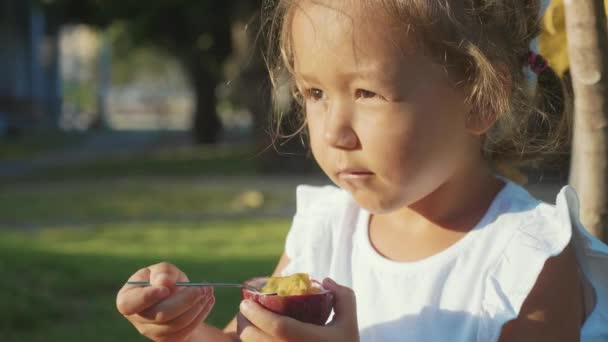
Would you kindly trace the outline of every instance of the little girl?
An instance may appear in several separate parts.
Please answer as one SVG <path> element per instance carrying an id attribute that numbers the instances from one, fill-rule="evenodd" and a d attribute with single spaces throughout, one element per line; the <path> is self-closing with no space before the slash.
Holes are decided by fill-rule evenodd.
<path id="1" fill-rule="evenodd" d="M 272 79 L 288 78 L 301 111 L 302 131 L 306 132 L 315 160 L 336 186 L 297 188 L 297 211 L 274 276 L 306 271 L 335 293 L 334 316 L 326 326 L 315 326 L 274 314 L 249 301 L 242 301 L 237 334 L 235 319 L 223 331 L 202 323 L 215 303 L 212 291 L 193 289 L 175 290 L 175 282 L 188 279 L 177 267 L 163 262 L 135 272 L 130 281 L 151 281 L 154 286 L 142 288 L 127 285 L 118 293 L 117 308 L 144 335 L 156 341 L 278 341 L 608 341 L 608 247 L 589 235 L 580 223 L 575 192 L 567 186 L 558 194 L 555 207 L 541 202 L 506 177 L 503 166 L 536 161 L 569 138 L 568 117 L 559 81 L 541 57 L 528 50 L 538 30 L 539 0 L 490 0 L 468 1 L 444 0 L 297 0 L 276 2 L 269 26 L 277 58 L 270 58 Z M 529 70 L 539 74 L 535 88 L 527 86 Z"/>

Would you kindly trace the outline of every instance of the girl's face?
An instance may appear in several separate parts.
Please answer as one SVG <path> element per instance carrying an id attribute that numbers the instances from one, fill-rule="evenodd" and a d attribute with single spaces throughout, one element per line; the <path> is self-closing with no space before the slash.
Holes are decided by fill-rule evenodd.
<path id="1" fill-rule="evenodd" d="M 466 105 L 464 91 L 453 87 L 448 81 L 443 68 L 424 56 L 405 35 L 405 24 L 397 30 L 388 19 L 376 14 L 364 13 L 345 8 L 335 9 L 306 1 L 296 9 L 291 23 L 295 76 L 298 88 L 305 99 L 306 115 L 313 155 L 322 169 L 337 185 L 351 192 L 359 204 L 373 213 L 386 213 L 412 204 L 423 199 L 441 186 L 464 175 L 481 161 L 480 138 L 465 127 L 466 117 L 470 109 Z"/>

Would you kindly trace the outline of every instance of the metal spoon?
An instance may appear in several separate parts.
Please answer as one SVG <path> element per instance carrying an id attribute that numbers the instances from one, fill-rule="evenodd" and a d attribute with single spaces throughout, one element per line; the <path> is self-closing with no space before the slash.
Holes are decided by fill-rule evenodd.
<path id="1" fill-rule="evenodd" d="M 249 285 L 236 283 L 219 283 L 197 282 L 176 282 L 174 286 L 186 286 L 190 287 L 194 286 L 211 287 L 237 287 L 241 288 L 243 287 L 255 292 L 259 292 L 259 289 Z M 126 283 L 130 285 L 143 286 L 141 287 L 151 286 L 150 282 L 131 281 Z"/>

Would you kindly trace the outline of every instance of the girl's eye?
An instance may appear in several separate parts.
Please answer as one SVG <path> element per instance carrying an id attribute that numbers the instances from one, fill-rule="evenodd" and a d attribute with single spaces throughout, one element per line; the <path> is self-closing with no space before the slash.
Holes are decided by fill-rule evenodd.
<path id="1" fill-rule="evenodd" d="M 374 93 L 374 92 L 362 89 L 357 89 L 355 94 L 356 98 L 363 98 L 365 99 L 374 98 L 378 96 L 378 94 Z"/>
<path id="2" fill-rule="evenodd" d="M 305 90 L 305 97 L 314 101 L 318 101 L 323 99 L 324 98 L 324 94 L 323 91 L 317 88 L 310 88 Z"/>

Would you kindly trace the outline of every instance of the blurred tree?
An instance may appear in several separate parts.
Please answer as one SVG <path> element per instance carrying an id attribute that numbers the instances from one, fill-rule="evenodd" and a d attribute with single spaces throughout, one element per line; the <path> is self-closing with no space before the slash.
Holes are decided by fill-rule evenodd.
<path id="1" fill-rule="evenodd" d="M 222 76 L 222 64 L 231 52 L 231 23 L 235 4 L 242 2 L 252 2 L 247 0 L 218 1 L 214 0 L 151 0 L 144 2 L 133 0 L 39 0 L 45 7 L 50 16 L 61 23 L 80 22 L 98 26 L 106 26 L 115 21 L 124 22 L 133 41 L 138 44 L 151 44 L 162 48 L 179 60 L 189 78 L 195 95 L 196 105 L 193 126 L 194 139 L 200 143 L 215 143 L 222 128 L 216 109 L 216 87 Z"/>
<path id="2" fill-rule="evenodd" d="M 253 117 L 253 129 L 256 146 L 262 152 L 258 161 L 258 168 L 264 172 L 292 172 L 307 173 L 317 171 L 316 164 L 312 158 L 302 158 L 310 155 L 305 144 L 305 137 L 291 134 L 297 131 L 300 125 L 295 119 L 297 115 L 291 99 L 292 95 L 290 85 L 285 74 L 285 82 L 280 82 L 272 87 L 262 51 L 268 48 L 269 42 L 262 32 L 267 33 L 270 18 L 258 15 L 252 16 L 262 4 L 261 0 L 254 1 L 239 1 L 234 8 L 234 19 L 232 23 L 233 47 L 231 62 L 227 64 L 226 73 L 230 83 L 228 94 L 231 102 L 244 107 L 250 111 Z M 287 119 L 278 122 L 273 117 L 273 110 L 282 112 Z M 278 131 L 280 125 L 281 135 L 292 135 L 292 137 L 279 136 Z"/>
<path id="3" fill-rule="evenodd" d="M 569 0 L 562 3 L 555 1 L 554 6 L 562 6 L 565 17 L 565 31 L 568 37 L 568 62 L 564 63 L 563 70 L 570 69 L 574 94 L 574 132 L 570 182 L 577 190 L 581 199 L 581 217 L 584 224 L 592 233 L 605 241 L 608 237 L 608 85 L 606 80 L 608 69 L 608 38 L 604 3 L 596 0 Z"/>

